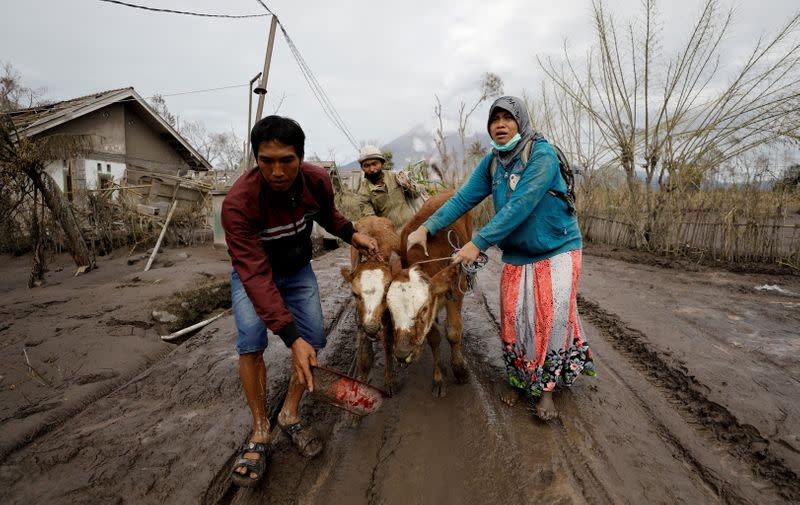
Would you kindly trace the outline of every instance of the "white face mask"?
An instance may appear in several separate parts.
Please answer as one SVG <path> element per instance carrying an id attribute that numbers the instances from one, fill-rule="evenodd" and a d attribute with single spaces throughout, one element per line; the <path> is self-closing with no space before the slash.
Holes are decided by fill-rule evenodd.
<path id="1" fill-rule="evenodd" d="M 512 150 L 521 139 L 521 135 L 518 133 L 504 145 L 497 144 L 494 140 L 490 141 L 493 148 L 499 151 L 507 151 Z"/>

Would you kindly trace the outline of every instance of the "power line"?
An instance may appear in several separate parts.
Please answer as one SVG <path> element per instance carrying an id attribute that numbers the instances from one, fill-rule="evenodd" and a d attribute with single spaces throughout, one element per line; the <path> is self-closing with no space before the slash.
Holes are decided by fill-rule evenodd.
<path id="1" fill-rule="evenodd" d="M 286 41 L 309 87 L 326 115 L 336 127 L 340 130 L 355 149 L 358 150 L 358 145 L 354 137 L 322 86 L 313 73 L 301 54 L 299 50 L 292 40 L 284 26 L 276 16 L 277 21 L 280 27 Z M 262 0 L 256 0 L 268 12 L 274 16 L 275 15 Z"/>
<path id="2" fill-rule="evenodd" d="M 267 12 L 271 15 L 275 16 L 275 15 L 262 0 L 257 0 L 259 4 L 261 4 Z"/>
<path id="3" fill-rule="evenodd" d="M 199 13 L 195 12 L 183 11 L 169 9 L 157 8 L 129 3 L 117 0 L 100 0 L 98 1 L 134 8 L 155 12 L 177 14 L 195 16 L 201 17 L 218 18 L 238 19 L 267 17 L 272 14 L 233 15 Z"/>
<path id="4" fill-rule="evenodd" d="M 358 150 L 358 145 L 349 129 L 346 125 L 331 101 L 327 94 L 318 81 L 281 23 L 281 29 L 293 55 L 298 64 L 309 87 L 328 118 L 339 128 L 354 148 Z"/>
<path id="5" fill-rule="evenodd" d="M 307 64 L 286 30 L 282 23 L 278 20 L 283 35 L 309 87 L 326 115 L 331 121 L 345 136 L 354 148 L 358 150 L 358 144 L 343 119 L 334 106 L 330 98 Z M 202 17 L 237 19 L 276 16 L 262 0 L 256 0 L 269 14 L 237 15 L 212 14 L 157 8 L 124 2 L 119 0 L 98 0 L 102 2 L 155 12 L 186 15 Z M 164 97 L 238 87 L 242 85 L 233 86 L 160 95 Z"/>
<path id="6" fill-rule="evenodd" d="M 196 90 L 177 92 L 172 93 L 168 94 L 160 94 L 161 97 L 167 97 L 185 95 L 199 93 L 218 91 L 222 90 L 246 87 L 250 85 L 246 83 L 244 84 L 236 84 L 218 87 Z M 154 98 L 153 96 L 148 98 Z"/>

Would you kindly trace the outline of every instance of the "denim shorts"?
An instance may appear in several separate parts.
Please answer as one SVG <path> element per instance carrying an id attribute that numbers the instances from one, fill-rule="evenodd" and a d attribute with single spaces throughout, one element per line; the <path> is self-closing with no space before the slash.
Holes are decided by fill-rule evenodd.
<path id="1" fill-rule="evenodd" d="M 301 337 L 318 351 L 324 347 L 326 343 L 322 310 L 317 280 L 310 263 L 298 271 L 288 276 L 273 276 L 273 281 L 276 285 L 285 305 L 292 315 Z M 235 323 L 237 328 L 236 351 L 240 354 L 263 352 L 267 346 L 267 328 L 256 312 L 235 269 L 231 275 L 231 292 Z"/>

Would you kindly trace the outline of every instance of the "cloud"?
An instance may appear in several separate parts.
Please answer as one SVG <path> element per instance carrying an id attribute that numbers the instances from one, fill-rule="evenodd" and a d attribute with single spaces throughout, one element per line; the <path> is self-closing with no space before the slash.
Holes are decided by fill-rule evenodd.
<path id="1" fill-rule="evenodd" d="M 508 94 L 521 94 L 523 89 L 536 91 L 543 77 L 535 56 L 559 56 L 565 38 L 574 54 L 582 54 L 593 40 L 589 1 L 563 0 L 552 2 L 463 0 L 386 2 L 343 0 L 338 2 L 274 0 L 267 2 L 276 13 L 357 140 L 376 139 L 385 144 L 417 124 L 433 120 L 434 93 L 439 95 L 451 120 L 459 101 L 474 101 L 482 74 L 489 70 L 502 76 Z M 43 2 L 14 2 L 6 6 L 0 24 L 0 47 L 7 49 L 1 57 L 17 67 L 29 87 L 48 86 L 48 98 L 64 99 L 99 90 L 132 85 L 143 95 L 203 89 L 238 83 L 243 87 L 223 91 L 167 97 L 169 108 L 186 119 L 205 122 L 209 130 L 228 131 L 232 126 L 242 137 L 246 128 L 248 94 L 246 84 L 262 68 L 269 20 L 226 21 L 143 12 L 89 0 Z M 282 94 L 286 96 L 279 112 L 299 119 L 308 135 L 308 151 L 326 153 L 331 147 L 341 160 L 354 158 L 355 150 L 328 119 L 312 95 L 279 30 L 276 40 L 265 111 L 270 114 Z M 796 9 L 794 0 L 771 0 L 769 10 L 759 3 L 739 4 L 725 54 L 737 60 L 759 35 L 785 21 Z M 678 0 L 660 3 L 664 18 L 662 37 L 666 50 L 687 38 L 687 19 L 697 18 L 697 0 Z M 204 12 L 253 13 L 262 9 L 252 0 L 138 0 L 149 5 Z M 608 0 L 609 8 L 622 17 L 636 15 L 642 6 L 639 0 Z M 482 132 L 484 109 L 476 111 L 473 129 Z"/>

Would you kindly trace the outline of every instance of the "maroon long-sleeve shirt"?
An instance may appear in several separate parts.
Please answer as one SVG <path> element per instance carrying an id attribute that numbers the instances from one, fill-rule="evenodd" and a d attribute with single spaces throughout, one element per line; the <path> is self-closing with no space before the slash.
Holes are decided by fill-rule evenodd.
<path id="1" fill-rule="evenodd" d="M 221 217 L 229 253 L 234 267 L 257 313 L 269 329 L 280 336 L 288 347 L 299 336 L 297 328 L 273 280 L 273 275 L 286 275 L 296 272 L 310 261 L 312 253 L 311 231 L 314 220 L 332 234 L 350 244 L 354 231 L 353 224 L 335 208 L 332 184 L 325 169 L 306 163 L 301 163 L 296 180 L 288 191 L 280 192 L 271 191 L 258 168 L 254 167 L 241 176 L 230 189 L 223 203 Z"/>

